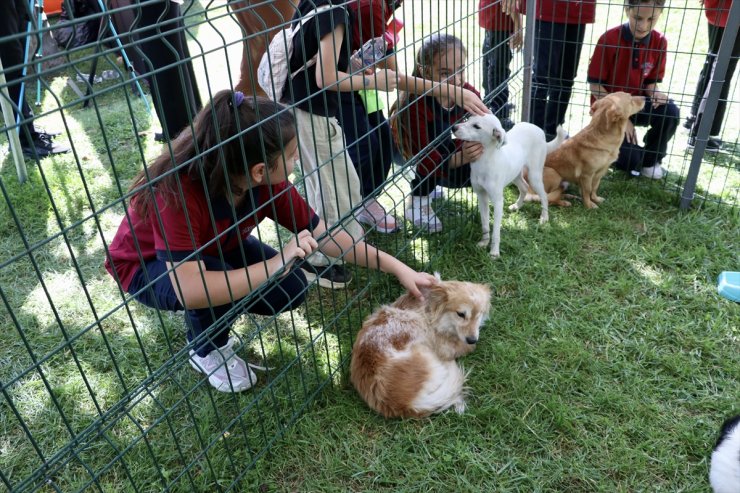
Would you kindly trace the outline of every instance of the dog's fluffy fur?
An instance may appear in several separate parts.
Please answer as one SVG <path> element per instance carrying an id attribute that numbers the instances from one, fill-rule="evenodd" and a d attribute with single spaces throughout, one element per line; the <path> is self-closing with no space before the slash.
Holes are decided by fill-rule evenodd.
<path id="1" fill-rule="evenodd" d="M 406 293 L 391 305 L 380 306 L 365 322 L 354 343 L 351 364 L 351 381 L 359 393 L 370 407 L 386 417 L 423 417 L 453 407 L 459 414 L 465 410 L 464 389 L 466 375 L 455 359 L 475 350 L 481 325 L 487 317 L 490 303 L 490 290 L 486 285 L 453 281 L 441 281 L 424 291 L 424 302 Z"/>
<path id="2" fill-rule="evenodd" d="M 629 117 L 643 109 L 646 99 L 641 96 L 633 96 L 624 92 L 615 92 L 595 102 L 591 108 L 592 118 L 588 125 L 574 136 L 568 139 L 556 150 L 548 155 L 545 163 L 544 186 L 549 204 L 569 206 L 569 202 L 562 200 L 566 195 L 564 181 L 575 183 L 579 185 L 584 206 L 588 208 L 595 208 L 605 200 L 597 194 L 602 177 L 606 174 L 610 166 L 617 158 Z M 541 198 L 541 193 L 533 186 L 534 192 Z M 530 193 L 529 200 L 537 199 Z"/>
<path id="3" fill-rule="evenodd" d="M 497 258 L 500 254 L 500 230 L 503 212 L 504 187 L 514 181 L 520 192 L 517 202 L 510 206 L 510 210 L 517 210 L 522 206 L 528 190 L 527 182 L 523 179 L 523 169 L 528 169 L 529 181 L 537 192 L 542 197 L 540 223 L 545 223 L 549 219 L 547 198 L 542 179 L 544 165 L 547 154 L 557 148 L 564 138 L 564 132 L 559 129 L 557 138 L 548 143 L 544 133 L 540 128 L 528 123 L 519 123 L 506 133 L 495 115 L 472 116 L 465 122 L 452 126 L 453 133 L 457 138 L 481 143 L 484 147 L 484 153 L 479 159 L 471 164 L 471 183 L 478 200 L 483 236 L 478 245 L 485 248 L 491 243 L 490 255 Z M 493 238 L 490 242 L 489 200 L 493 202 L 494 213 Z"/>
<path id="4" fill-rule="evenodd" d="M 740 414 L 725 421 L 720 432 L 720 434 L 711 457 L 711 462 L 709 478 L 714 493 L 740 493 Z"/>

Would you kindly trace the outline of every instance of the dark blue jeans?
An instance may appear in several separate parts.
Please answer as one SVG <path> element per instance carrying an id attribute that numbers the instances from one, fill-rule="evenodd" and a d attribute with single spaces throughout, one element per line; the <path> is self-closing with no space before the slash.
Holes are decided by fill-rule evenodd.
<path id="1" fill-rule="evenodd" d="M 586 26 L 585 24 L 564 24 L 539 21 L 535 22 L 535 42 L 532 91 L 531 122 L 544 130 L 549 138 L 555 136 L 557 126 L 564 123 L 565 117 L 578 67 Z"/>
<path id="2" fill-rule="evenodd" d="M 720 45 L 725 29 L 721 27 L 708 24 L 709 51 L 700 74 L 698 83 L 692 106 L 691 113 L 696 118 L 691 134 L 696 136 L 704 109 L 702 103 L 708 95 L 707 90 L 712 77 L 716 60 Z M 725 78 L 720 91 L 719 99 L 710 132 L 710 136 L 717 136 L 721 134 L 730 89 L 732 85 L 733 76 L 740 56 L 740 34 L 735 39 Z"/>
<path id="3" fill-rule="evenodd" d="M 510 65 L 513 56 L 508 43 L 511 33 L 504 31 L 496 31 L 486 30 L 483 48 L 483 87 L 486 98 L 492 95 L 488 105 L 493 113 L 501 118 L 510 118 L 508 109 L 501 110 L 509 101 L 509 91 L 508 82 L 511 74 Z"/>
<path id="4" fill-rule="evenodd" d="M 296 308 L 304 301 L 307 282 L 305 276 L 300 269 L 293 269 L 285 276 L 272 279 L 249 295 L 252 299 L 237 310 L 231 310 L 242 301 L 238 299 L 226 304 L 199 309 L 186 310 L 185 315 L 188 342 L 195 341 L 194 349 L 199 356 L 205 356 L 214 349 L 224 346 L 228 341 L 231 327 L 242 311 L 263 315 L 272 315 Z M 150 307 L 168 311 L 176 311 L 185 310 L 176 295 L 177 286 L 171 282 L 165 262 L 157 259 L 150 261 L 136 273 L 127 291 L 134 296 L 136 300 Z M 262 262 L 278 254 L 275 250 L 251 236 L 243 244 L 244 253 L 239 249 L 223 253 L 223 261 L 217 257 L 201 256 L 207 271 L 226 271 Z"/>
<path id="5" fill-rule="evenodd" d="M 653 109 L 651 99 L 646 99 L 644 109 L 630 118 L 635 126 L 649 126 L 644 138 L 644 147 L 623 141 L 616 164 L 617 168 L 627 172 L 637 171 L 644 167 L 651 167 L 660 163 L 667 154 L 668 143 L 673 137 L 679 124 L 680 115 L 678 106 L 670 99 L 668 103 Z"/>
<path id="6" fill-rule="evenodd" d="M 390 127 L 382 112 L 378 111 L 368 114 L 362 101 L 355 93 L 340 93 L 340 105 L 337 117 L 344 133 L 348 153 L 357 172 L 361 185 L 361 194 L 364 199 L 376 196 L 383 185 L 393 162 L 394 152 L 394 144 Z"/>

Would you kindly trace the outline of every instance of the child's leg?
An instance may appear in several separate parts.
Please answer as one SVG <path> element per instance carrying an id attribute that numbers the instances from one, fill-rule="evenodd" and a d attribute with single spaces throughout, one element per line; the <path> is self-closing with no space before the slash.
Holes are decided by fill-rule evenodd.
<path id="1" fill-rule="evenodd" d="M 500 111 L 508 103 L 509 95 L 508 80 L 511 74 L 510 63 L 513 57 L 508 42 L 510 33 L 506 31 L 492 31 L 486 30 L 483 52 L 484 60 L 484 87 L 486 98 L 493 95 L 489 103 L 492 112 L 500 118 L 509 118 L 508 110 Z"/>
<path id="2" fill-rule="evenodd" d="M 680 118 L 680 114 L 678 106 L 671 99 L 667 103 L 656 108 L 652 106 L 652 102 L 647 98 L 644 109 L 634 116 L 635 125 L 642 126 L 648 126 L 649 128 L 644 138 L 644 153 L 642 166 L 648 168 L 658 165 L 667 154 L 667 150 L 668 144 L 674 135 L 679 124 Z"/>
<path id="3" fill-rule="evenodd" d="M 300 161 L 304 176 L 307 200 L 309 204 L 329 228 L 341 222 L 346 232 L 357 240 L 363 235 L 363 229 L 351 213 L 353 208 L 361 203 L 360 185 L 358 176 L 350 159 L 345 150 L 344 135 L 336 119 L 313 115 L 297 108 L 295 112 L 300 148 Z M 310 263 L 314 265 L 328 265 L 328 260 L 317 252 L 311 255 Z"/>
<path id="4" fill-rule="evenodd" d="M 689 119 L 693 118 L 691 132 L 692 138 L 697 135 L 701 117 L 704 112 L 704 106 L 708 97 L 709 83 L 713 75 L 714 68 L 722 37 L 724 32 L 724 28 L 708 24 L 708 29 L 710 49 L 701 72 Z M 721 134 L 729 93 L 732 83 L 734 72 L 740 56 L 740 36 L 737 35 L 723 84 L 720 91 L 719 99 L 710 130 L 710 136 L 717 136 Z"/>
<path id="5" fill-rule="evenodd" d="M 375 189 L 373 185 L 373 154 L 378 145 L 377 139 L 371 130 L 365 108 L 360 99 L 355 93 L 340 93 L 340 102 L 338 119 L 346 140 L 347 151 L 358 175 L 361 187 L 361 194 L 363 199 L 371 197 Z"/>
<path id="6" fill-rule="evenodd" d="M 373 190 L 382 188 L 388 176 L 393 161 L 394 151 L 394 143 L 390 126 L 382 111 L 376 111 L 367 115 L 370 126 L 378 142 L 378 146 L 374 149 L 372 171 L 372 184 Z"/>
<path id="7" fill-rule="evenodd" d="M 548 106 L 544 129 L 548 137 L 556 135 L 557 126 L 563 124 L 571 96 L 575 78 L 577 74 L 578 65 L 584 38 L 586 26 L 579 24 L 566 24 L 563 29 L 562 38 L 562 50 L 560 60 L 550 61 L 558 64 L 551 68 L 555 71 L 554 78 L 551 74 Z"/>
<path id="8" fill-rule="evenodd" d="M 224 347 L 228 341 L 231 327 L 243 311 L 264 315 L 272 315 L 293 309 L 300 305 L 305 297 L 307 281 L 300 269 L 294 269 L 285 276 L 272 278 L 250 295 L 252 299 L 236 310 L 232 310 L 241 300 L 237 299 L 227 304 L 200 309 L 188 310 L 185 317 L 188 322 L 188 341 L 196 341 L 194 349 L 198 356 L 205 356 L 214 349 Z M 249 237 L 242 245 L 244 250 L 238 249 L 223 253 L 223 259 L 216 257 L 201 257 L 208 271 L 223 271 L 263 262 L 279 253 L 253 237 Z M 207 338 L 202 338 L 205 332 L 209 333 Z"/>
<path id="9" fill-rule="evenodd" d="M 530 112 L 530 122 L 545 130 L 547 114 L 550 109 L 548 101 L 552 88 L 557 83 L 556 78 L 561 68 L 565 25 L 546 21 L 536 20 L 535 25 L 535 40 L 532 91 L 532 102 Z"/>
<path id="10" fill-rule="evenodd" d="M 642 165 L 644 154 L 642 147 L 636 144 L 630 143 L 625 139 L 619 149 L 619 155 L 614 165 L 616 168 L 628 173 L 629 176 L 637 176 Z"/>
<path id="11" fill-rule="evenodd" d="M 260 292 L 254 296 L 252 300 L 245 305 L 244 311 L 261 315 L 273 315 L 294 309 L 301 305 L 305 298 L 305 291 L 308 285 L 306 278 L 301 270 L 293 268 L 287 274 L 269 279 L 267 283 L 259 288 Z M 269 246 L 261 242 L 253 236 L 249 236 L 242 244 L 243 251 L 239 249 L 224 253 L 224 260 L 233 267 L 242 267 L 260 262 L 264 262 L 280 253 Z"/>

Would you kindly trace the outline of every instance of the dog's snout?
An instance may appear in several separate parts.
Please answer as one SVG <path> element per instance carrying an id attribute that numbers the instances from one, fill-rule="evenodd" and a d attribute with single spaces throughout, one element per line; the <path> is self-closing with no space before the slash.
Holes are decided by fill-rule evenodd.
<path id="1" fill-rule="evenodd" d="M 471 337 L 469 336 L 465 338 L 465 341 L 469 344 L 476 344 L 478 340 L 477 338 Z"/>
<path id="2" fill-rule="evenodd" d="M 455 124 L 451 126 L 452 131 L 455 132 L 458 130 L 459 126 L 456 124 Z"/>

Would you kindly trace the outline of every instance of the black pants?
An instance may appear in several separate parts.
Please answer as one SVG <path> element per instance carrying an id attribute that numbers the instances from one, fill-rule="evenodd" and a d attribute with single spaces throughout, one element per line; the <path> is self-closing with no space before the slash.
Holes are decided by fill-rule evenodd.
<path id="1" fill-rule="evenodd" d="M 3 5 L 4 12 L 0 15 L 0 50 L 0 58 L 2 62 L 8 87 L 8 91 L 14 108 L 14 115 L 17 119 L 16 105 L 21 110 L 22 120 L 31 120 L 34 115 L 25 97 L 20 101 L 21 85 L 19 81 L 22 77 L 25 48 L 24 38 L 18 38 L 14 40 L 3 40 L 7 37 L 25 32 L 29 20 L 27 7 L 24 0 L 4 0 Z M 21 123 L 19 130 L 21 143 L 26 144 L 34 140 L 38 136 L 32 122 Z M 25 84 L 27 93 L 29 84 Z"/>
<path id="2" fill-rule="evenodd" d="M 699 79 L 690 114 L 696 117 L 691 133 L 694 137 L 697 133 L 704 110 L 702 103 L 708 95 L 709 83 L 713 73 L 717 56 L 725 29 L 708 23 L 709 52 L 705 60 Z M 718 104 L 711 126 L 710 135 L 715 136 L 720 135 L 727 105 L 727 100 L 732 83 L 732 79 L 740 56 L 740 34 L 736 36 L 731 58 L 728 65 L 726 76 L 721 88 Z"/>
<path id="3" fill-rule="evenodd" d="M 383 186 L 393 161 L 394 151 L 394 144 L 390 127 L 381 110 L 368 114 L 359 96 L 352 92 L 342 92 L 340 96 L 340 104 L 337 118 L 344 134 L 348 153 L 357 172 L 361 186 L 361 194 L 364 199 L 375 196 Z"/>
<path id="4" fill-rule="evenodd" d="M 234 304 L 240 300 L 234 302 L 200 309 L 187 310 L 185 314 L 188 342 L 197 341 L 194 348 L 195 352 L 202 357 L 217 348 L 223 347 L 228 341 L 231 327 L 242 312 L 233 310 Z M 269 280 L 254 293 L 252 301 L 242 308 L 245 312 L 263 315 L 272 315 L 296 308 L 304 301 L 307 284 L 305 276 L 300 269 L 293 269 L 287 275 Z M 176 292 L 177 287 L 171 282 L 165 262 L 156 259 L 150 261 L 134 275 L 128 289 L 129 294 L 135 295 L 135 299 L 147 306 L 167 311 L 179 311 L 184 309 L 177 297 Z M 224 258 L 205 256 L 200 257 L 208 271 L 225 271 L 261 262 L 278 254 L 275 250 L 251 236 L 243 242 L 244 256 L 239 248 L 222 254 Z"/>
<path id="5" fill-rule="evenodd" d="M 510 65 L 513 55 L 508 43 L 511 33 L 504 31 L 496 31 L 486 30 L 483 48 L 483 87 L 486 97 L 493 95 L 488 104 L 492 112 L 500 118 L 510 118 L 508 107 L 504 109 L 509 99 L 509 91 L 508 82 L 511 74 Z"/>
<path id="6" fill-rule="evenodd" d="M 146 75 L 149 83 L 154 104 L 165 138 L 171 139 L 188 126 L 202 106 L 184 32 L 184 23 L 179 5 L 168 0 L 142 6 L 134 1 L 132 8 L 139 21 L 132 25 L 132 30 L 143 29 L 136 37 L 141 41 L 140 50 L 141 58 L 135 62 L 137 70 Z M 142 62 L 143 68 L 139 68 Z"/>
<path id="7" fill-rule="evenodd" d="M 544 130 L 549 138 L 556 135 L 557 126 L 563 124 L 571 95 L 585 33 L 586 24 L 565 24 L 535 21 L 535 42 L 532 93 L 531 122 Z"/>
<path id="8" fill-rule="evenodd" d="M 660 163 L 667 154 L 668 143 L 674 135 L 679 124 L 680 116 L 678 106 L 671 100 L 666 104 L 653 108 L 650 98 L 646 100 L 644 109 L 630 118 L 635 126 L 646 126 L 650 127 L 644 137 L 644 147 L 624 141 L 620 148 L 618 159 L 616 163 L 617 168 L 627 172 L 637 171 L 644 167 L 651 167 Z"/>

